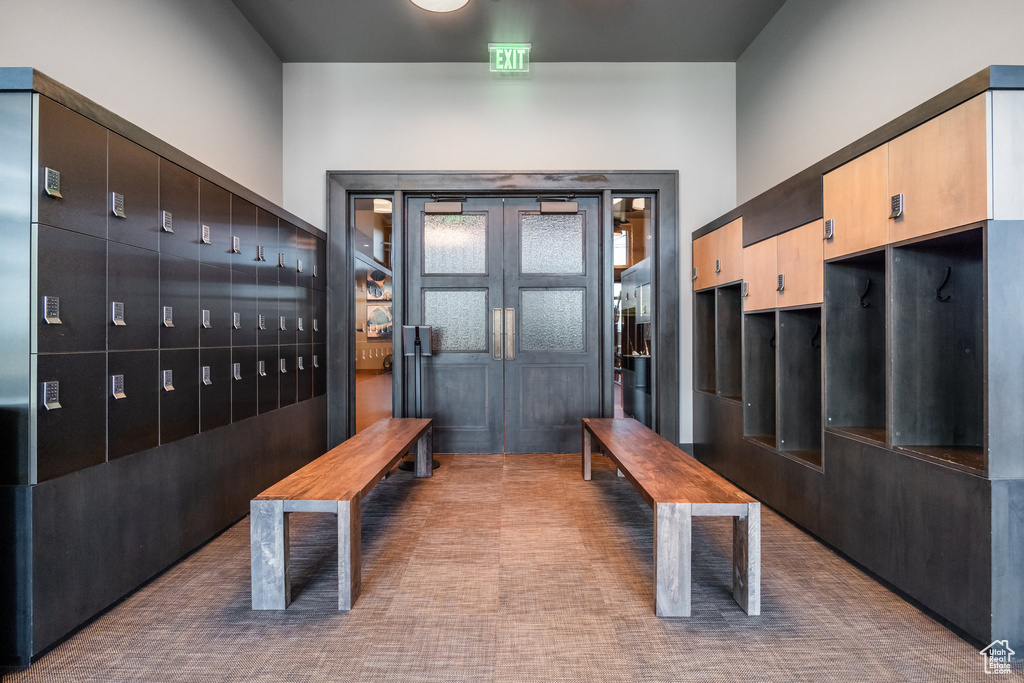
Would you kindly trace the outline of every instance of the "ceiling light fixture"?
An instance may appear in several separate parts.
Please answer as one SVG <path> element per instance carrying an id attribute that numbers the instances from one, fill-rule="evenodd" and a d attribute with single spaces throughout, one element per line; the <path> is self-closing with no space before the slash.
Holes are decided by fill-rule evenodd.
<path id="1" fill-rule="evenodd" d="M 410 0 L 417 6 L 425 10 L 433 12 L 451 12 L 460 9 L 468 3 L 468 0 Z"/>
<path id="2" fill-rule="evenodd" d="M 378 198 L 373 199 L 374 206 L 373 211 L 379 214 L 391 214 L 393 210 L 391 200 Z"/>

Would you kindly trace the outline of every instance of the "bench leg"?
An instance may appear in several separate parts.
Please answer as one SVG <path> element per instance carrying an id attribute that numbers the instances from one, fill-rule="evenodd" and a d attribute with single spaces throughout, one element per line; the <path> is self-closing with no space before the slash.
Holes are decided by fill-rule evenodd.
<path id="1" fill-rule="evenodd" d="M 672 617 L 689 616 L 691 611 L 691 526 L 692 512 L 690 504 L 682 503 L 655 503 L 655 570 L 656 614 L 660 617 Z"/>
<path id="2" fill-rule="evenodd" d="M 592 439 L 591 434 L 583 427 L 582 434 L 582 475 L 584 480 L 590 481 L 592 477 L 591 469 L 592 461 Z"/>
<path id="3" fill-rule="evenodd" d="M 361 535 L 360 498 L 357 494 L 352 500 L 338 502 L 338 610 L 350 610 L 358 598 L 361 590 Z"/>
<path id="4" fill-rule="evenodd" d="M 289 574 L 289 536 L 288 515 L 283 512 L 283 501 L 260 501 L 252 500 L 250 504 L 251 532 L 251 593 L 253 610 L 285 610 L 291 600 Z"/>
<path id="5" fill-rule="evenodd" d="M 433 454 L 432 447 L 432 430 L 428 429 L 418 441 L 415 459 L 415 477 L 432 477 Z"/>
<path id="6" fill-rule="evenodd" d="M 760 615 L 760 503 L 749 503 L 746 517 L 735 517 L 733 523 L 733 597 L 749 616 Z"/>

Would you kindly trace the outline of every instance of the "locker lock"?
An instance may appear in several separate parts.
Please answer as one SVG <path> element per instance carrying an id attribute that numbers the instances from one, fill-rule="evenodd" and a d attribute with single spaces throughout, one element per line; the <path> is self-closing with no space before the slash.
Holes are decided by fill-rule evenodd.
<path id="1" fill-rule="evenodd" d="M 124 374 L 111 375 L 111 393 L 114 399 L 118 400 L 126 398 L 125 389 Z"/>
<path id="2" fill-rule="evenodd" d="M 778 279 L 777 292 L 783 292 L 785 288 L 785 278 L 784 274 L 779 274 Z"/>
<path id="3" fill-rule="evenodd" d="M 60 409 L 62 407 L 59 401 L 59 381 L 42 382 L 43 406 L 48 410 Z"/>
<path id="4" fill-rule="evenodd" d="M 266 365 L 264 360 L 260 360 L 258 363 L 258 375 L 264 377 L 266 376 Z"/>
<path id="5" fill-rule="evenodd" d="M 237 330 L 241 328 L 241 322 L 240 313 L 236 312 L 233 312 L 233 328 Z"/>
<path id="6" fill-rule="evenodd" d="M 232 253 L 237 254 L 241 254 L 240 242 L 240 238 L 236 236 L 232 236 Z"/>
<path id="7" fill-rule="evenodd" d="M 60 301 L 59 297 L 43 296 L 44 321 L 48 324 L 63 324 L 60 318 Z"/>
<path id="8" fill-rule="evenodd" d="M 828 219 L 824 221 L 824 240 L 829 240 L 833 239 L 834 235 L 834 219 Z"/>
<path id="9" fill-rule="evenodd" d="M 211 366 L 202 366 L 201 373 L 201 380 L 204 385 L 212 385 L 211 372 Z"/>
<path id="10" fill-rule="evenodd" d="M 116 192 L 111 192 L 111 209 L 114 216 L 118 218 L 125 219 L 127 218 L 125 211 L 125 200 L 123 195 Z"/>
<path id="11" fill-rule="evenodd" d="M 232 368 L 232 372 L 234 380 L 242 380 L 241 372 L 240 363 L 233 363 Z"/>
<path id="12" fill-rule="evenodd" d="M 202 229 L 201 238 L 202 243 L 207 245 L 211 244 L 211 230 L 210 226 L 206 225 L 202 225 Z"/>
<path id="13" fill-rule="evenodd" d="M 902 192 L 891 197 L 891 212 L 889 218 L 894 219 L 900 217 L 904 211 L 904 196 Z"/>
<path id="14" fill-rule="evenodd" d="M 56 198 L 62 199 L 60 177 L 60 172 L 45 166 L 44 171 L 44 190 L 47 195 Z"/>
<path id="15" fill-rule="evenodd" d="M 168 369 L 162 371 L 162 388 L 167 392 L 174 391 L 173 380 L 173 370 Z"/>
<path id="16" fill-rule="evenodd" d="M 173 234 L 173 224 L 172 213 L 168 211 L 162 211 L 161 214 L 162 219 L 161 222 L 162 231 Z"/>

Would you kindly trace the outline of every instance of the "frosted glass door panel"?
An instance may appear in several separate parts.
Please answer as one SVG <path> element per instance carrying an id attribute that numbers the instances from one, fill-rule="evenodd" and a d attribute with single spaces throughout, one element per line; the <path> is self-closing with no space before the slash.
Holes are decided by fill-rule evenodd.
<path id="1" fill-rule="evenodd" d="M 525 274 L 584 274 L 584 218 L 583 214 L 561 215 L 535 215 L 527 214 L 521 216 L 521 272 Z"/>
<path id="2" fill-rule="evenodd" d="M 488 322 L 487 309 L 487 290 L 431 290 L 423 289 L 422 293 L 423 299 L 423 324 L 432 326 L 432 351 L 443 352 L 461 351 L 466 352 L 484 352 L 488 350 L 487 343 Z"/>
<path id="3" fill-rule="evenodd" d="M 486 214 L 468 214 L 466 215 L 425 215 L 423 230 L 423 274 L 487 274 L 487 225 Z"/>
<path id="4" fill-rule="evenodd" d="M 521 350 L 526 351 L 584 351 L 584 309 L 585 291 L 580 289 L 571 290 L 521 290 Z"/>

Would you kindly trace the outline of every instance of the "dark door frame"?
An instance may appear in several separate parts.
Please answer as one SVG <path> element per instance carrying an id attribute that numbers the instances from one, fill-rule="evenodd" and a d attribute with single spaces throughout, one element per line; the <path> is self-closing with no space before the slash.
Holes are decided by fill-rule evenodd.
<path id="1" fill-rule="evenodd" d="M 679 438 L 680 382 L 680 251 L 678 197 L 678 171 L 540 172 L 412 172 L 390 171 L 328 171 L 327 176 L 328 292 L 329 349 L 328 386 L 328 445 L 333 448 L 354 433 L 355 374 L 354 369 L 354 330 L 355 320 L 350 212 L 352 195 L 391 196 L 393 203 L 392 271 L 397 274 L 403 272 L 404 209 L 405 195 L 425 193 L 511 195 L 578 193 L 601 196 L 603 243 L 610 245 L 612 226 L 612 194 L 654 194 L 655 245 L 652 277 L 655 289 L 653 382 L 655 430 L 676 444 Z M 612 249 L 604 249 L 602 260 L 602 291 L 612 292 Z M 405 304 L 402 287 L 394 287 L 394 329 L 401 327 Z M 402 414 L 403 373 L 396 369 L 394 407 L 396 417 Z M 602 348 L 611 349 L 613 336 L 611 315 L 602 319 Z M 602 382 L 613 376 L 613 359 L 610 353 L 602 354 Z M 602 401 L 604 415 L 612 416 L 612 394 L 608 391 Z M 394 359 L 402 359 L 401 334 L 394 334 Z"/>

